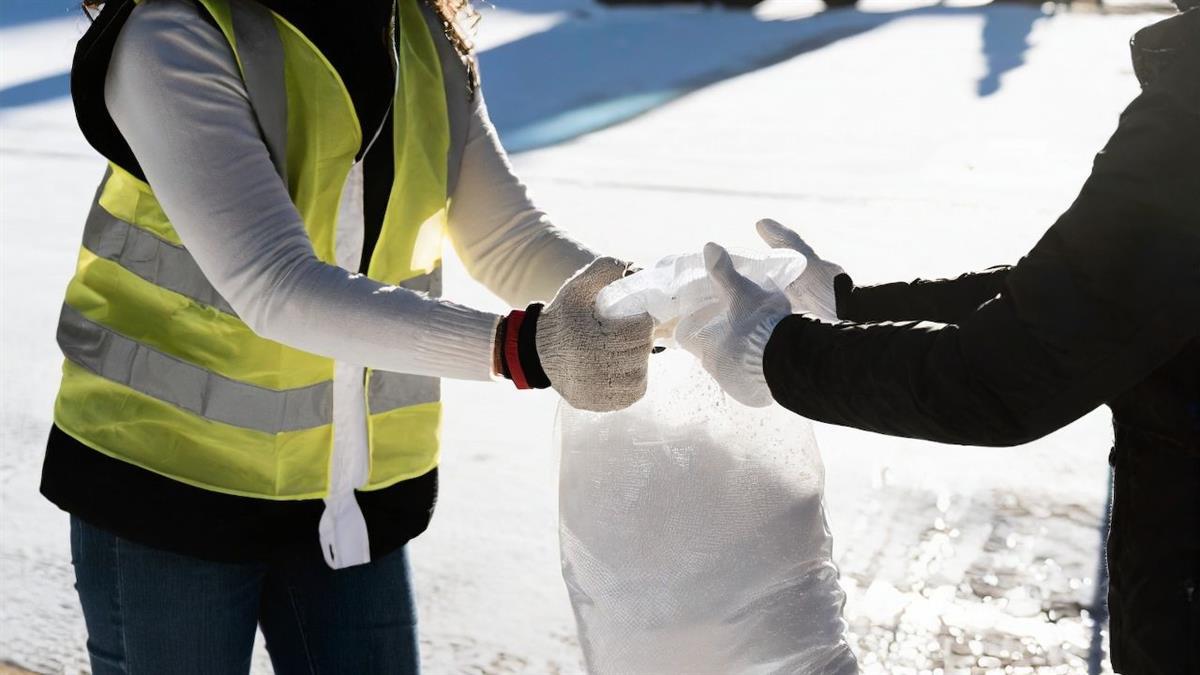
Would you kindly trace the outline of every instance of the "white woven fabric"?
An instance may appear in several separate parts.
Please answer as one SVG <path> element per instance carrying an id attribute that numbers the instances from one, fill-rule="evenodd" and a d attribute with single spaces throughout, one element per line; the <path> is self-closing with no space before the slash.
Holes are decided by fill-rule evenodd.
<path id="1" fill-rule="evenodd" d="M 809 422 L 778 407 L 748 408 L 729 399 L 690 355 L 675 349 L 651 358 L 648 392 L 640 402 L 618 413 L 585 413 L 563 405 L 559 412 L 561 557 L 587 667 L 596 674 L 651 675 L 692 673 L 845 675 L 858 671 L 855 659 L 844 639 L 843 602 L 823 507 L 823 467 Z"/>
<path id="2" fill-rule="evenodd" d="M 626 317 L 646 313 L 652 317 L 658 327 L 656 334 L 664 343 L 671 344 L 675 327 L 682 318 L 690 316 L 721 300 L 716 287 L 711 281 L 702 253 L 666 256 L 651 267 L 616 282 L 605 288 L 598 297 L 597 308 L 601 316 L 613 318 Z M 734 267 L 743 275 L 764 287 L 785 288 L 801 277 L 806 269 L 808 260 L 803 255 L 791 250 L 777 250 L 749 252 L 734 250 L 730 254 Z"/>
<path id="3" fill-rule="evenodd" d="M 559 406 L 561 557 L 588 669 L 597 674 L 766 673 L 841 675 L 857 672 L 856 661 L 844 639 L 843 602 L 823 507 L 824 470 L 809 421 L 776 406 L 749 408 L 735 399 L 757 404 L 771 401 L 761 371 L 761 352 L 775 322 L 793 309 L 783 291 L 805 275 L 806 255 L 791 249 L 732 255 L 712 243 L 703 254 L 672 256 L 642 272 L 611 284 L 600 295 L 597 306 L 601 316 L 622 317 L 648 312 L 658 324 L 658 337 L 696 352 L 705 363 L 678 349 L 650 357 L 648 392 L 638 403 L 617 413 L 595 414 Z M 721 361 L 725 353 L 743 356 L 757 348 L 758 359 Z M 719 385 L 704 369 L 718 373 Z"/>

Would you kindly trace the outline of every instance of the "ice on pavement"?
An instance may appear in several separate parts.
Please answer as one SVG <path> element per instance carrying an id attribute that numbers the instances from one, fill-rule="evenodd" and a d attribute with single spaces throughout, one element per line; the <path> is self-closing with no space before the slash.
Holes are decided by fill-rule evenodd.
<path id="1" fill-rule="evenodd" d="M 578 137 L 614 121 L 576 114 L 574 127 L 534 138 L 570 140 L 514 156 L 514 166 L 554 221 L 602 252 L 645 264 L 711 240 L 756 249 L 755 220 L 769 216 L 796 228 L 825 258 L 840 263 L 860 283 L 943 277 L 1019 259 L 1072 200 L 1123 108 L 1138 91 L 1128 60 L 1128 37 L 1162 13 L 1094 13 L 892 0 L 863 0 L 862 11 L 820 13 L 810 0 L 768 0 L 754 16 L 689 8 L 606 10 L 585 0 L 496 0 L 480 25 L 483 71 L 491 110 L 508 130 L 524 129 L 629 92 L 618 85 L 628 79 L 641 91 L 672 89 L 668 104 L 624 110 L 623 124 Z M 847 602 L 850 643 L 866 673 L 974 672 L 1083 673 L 1094 643 L 1092 616 L 1111 433 L 1108 412 L 1100 411 L 1046 438 L 1016 450 L 948 447 L 816 425 L 826 467 L 826 503 Z M 10 0 L 0 8 L 0 397 L 0 659 L 46 673 L 84 671 L 83 632 L 73 589 L 65 517 L 37 495 L 40 460 L 61 364 L 54 338 L 58 309 L 76 258 L 84 216 L 104 166 L 78 134 L 64 85 L 74 41 L 86 25 L 67 2 L 33 22 L 8 23 Z M 432 528 L 412 546 L 425 666 L 432 673 L 578 673 L 582 667 L 569 600 L 560 575 L 552 430 L 556 400 L 550 393 L 518 392 L 490 383 L 446 382 L 440 497 Z M 494 310 L 508 310 L 474 283 L 454 260 L 447 260 L 446 291 L 456 301 Z M 60 0 L 16 3 L 39 12 Z M 259 650 L 254 672 L 270 672 Z"/>
<path id="2" fill-rule="evenodd" d="M 725 673 L 730 674 L 814 673 L 848 675 L 858 672 L 855 659 L 845 639 L 842 612 L 845 597 L 839 585 L 823 503 L 824 471 L 810 422 L 777 406 L 750 409 L 729 399 L 690 354 L 672 350 L 651 359 L 649 391 L 641 401 L 622 411 L 599 415 L 559 405 L 560 487 L 560 532 L 564 575 L 578 623 L 579 636 L 589 672 L 597 674 Z"/>

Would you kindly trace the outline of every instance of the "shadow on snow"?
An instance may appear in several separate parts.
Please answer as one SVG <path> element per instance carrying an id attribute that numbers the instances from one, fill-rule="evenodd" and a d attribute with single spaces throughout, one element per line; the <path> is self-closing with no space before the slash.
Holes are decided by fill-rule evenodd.
<path id="1" fill-rule="evenodd" d="M 830 10 L 799 19 L 763 20 L 748 12 L 679 8 L 610 10 L 602 12 L 576 12 L 576 17 L 544 31 L 484 52 L 481 59 L 491 116 L 511 153 L 554 145 L 630 119 L 706 86 L 791 59 L 904 18 L 924 16 L 983 16 L 982 48 L 988 70 L 976 86 L 979 96 L 989 96 L 999 89 L 1001 76 L 1023 64 L 1033 26 L 1044 15 L 1040 9 L 1023 6 L 997 5 L 970 7 L 931 6 L 888 12 L 866 12 L 853 9 Z"/>
<path id="2" fill-rule="evenodd" d="M 80 12 L 80 2 L 72 0 L 0 0 L 0 28 L 6 28 L 44 21 L 69 17 L 74 12 Z"/>
<path id="3" fill-rule="evenodd" d="M 904 18 L 926 16 L 983 16 L 982 47 L 988 70 L 978 83 L 978 95 L 988 96 L 998 91 L 1003 74 L 1023 65 L 1033 25 L 1045 15 L 1037 8 L 1004 5 L 969 7 L 930 6 L 889 12 L 866 12 L 853 9 L 832 10 L 797 19 L 764 20 L 749 12 L 678 7 L 599 10 L 583 7 L 572 12 L 569 19 L 549 29 L 481 53 L 491 116 L 510 152 L 520 152 L 554 145 L 629 120 L 698 89 L 791 59 Z M 62 73 L 0 89 L 0 109 L 25 107 L 69 95 L 69 73 Z M 4 26 L 65 16 L 74 5 L 57 0 L 29 2 L 2 0 Z"/>

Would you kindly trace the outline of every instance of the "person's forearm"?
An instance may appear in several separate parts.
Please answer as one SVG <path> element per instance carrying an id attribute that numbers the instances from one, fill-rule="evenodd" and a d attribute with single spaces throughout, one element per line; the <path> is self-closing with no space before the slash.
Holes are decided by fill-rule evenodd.
<path id="1" fill-rule="evenodd" d="M 404 289 L 389 287 L 318 259 L 301 220 L 261 138 L 234 57 L 220 32 L 200 18 L 192 3 L 162 1 L 139 6 L 123 30 L 115 50 L 106 85 L 106 101 L 116 124 L 130 145 L 172 225 L 211 285 L 256 333 L 293 347 L 355 364 L 392 371 L 470 379 L 488 379 L 492 373 L 492 348 L 497 316 L 429 298 Z"/>
<path id="2" fill-rule="evenodd" d="M 1008 446 L 1028 442 L 1061 428 L 1135 385 L 1168 360 L 1197 335 L 1195 321 L 1181 313 L 1189 300 L 1182 288 L 1132 326 L 1095 324 L 1091 331 L 1078 324 L 1067 341 L 1057 345 L 1037 322 L 1019 318 L 1011 302 L 1003 298 L 988 303 L 960 326 L 925 323 L 827 324 L 802 316 L 790 316 L 776 327 L 763 355 L 764 373 L 774 398 L 783 406 L 810 419 L 881 433 L 963 445 Z"/>
<path id="3" fill-rule="evenodd" d="M 887 434 L 963 445 L 1008 446 L 1028 442 L 1057 428 L 1097 406 L 1103 400 L 1096 395 L 1058 406 L 1053 410 L 1039 410 L 1032 404 L 1037 390 L 998 387 L 985 376 L 994 370 L 979 359 L 1004 358 L 1003 354 L 974 354 L 964 347 L 964 334 L 958 326 L 923 323 L 827 324 L 802 316 L 791 316 L 777 326 L 764 353 L 764 373 L 774 399 L 793 412 L 818 421 Z M 1022 353 L 1014 344 L 1013 354 Z"/>
<path id="4" fill-rule="evenodd" d="M 998 266 L 984 271 L 965 274 L 952 279 L 918 280 L 857 287 L 848 275 L 839 276 L 835 281 L 838 318 L 861 323 L 883 321 L 933 321 L 941 323 L 956 323 L 1001 292 L 1010 267 Z"/>
<path id="5" fill-rule="evenodd" d="M 521 307 L 531 302 L 550 300 L 566 280 L 597 257 L 595 253 L 554 226 L 543 212 L 534 205 L 526 188 L 515 175 L 487 114 L 482 92 L 478 91 L 458 182 L 451 204 L 449 230 L 455 248 L 472 276 L 513 306 Z"/>
<path id="6" fill-rule="evenodd" d="M 236 295 L 226 296 L 241 318 L 259 335 L 303 350 L 352 363 L 383 370 L 449 378 L 487 380 L 493 375 L 492 359 L 494 336 L 499 316 L 428 297 L 401 288 L 384 285 L 366 277 L 321 262 L 309 254 L 290 269 L 278 264 L 264 264 L 261 276 L 241 281 L 233 277 L 209 276 L 215 287 L 236 289 Z M 204 250 L 197 258 L 210 256 L 212 251 L 201 245 Z"/>
<path id="7" fill-rule="evenodd" d="M 774 399 L 791 411 L 814 420 L 886 434 L 951 443 L 977 445 L 1011 445 L 1023 442 L 1036 435 L 1002 402 L 975 385 L 959 348 L 960 335 L 958 327 L 916 323 L 848 324 L 826 325 L 803 316 L 792 316 L 778 324 L 764 353 L 764 373 Z"/>

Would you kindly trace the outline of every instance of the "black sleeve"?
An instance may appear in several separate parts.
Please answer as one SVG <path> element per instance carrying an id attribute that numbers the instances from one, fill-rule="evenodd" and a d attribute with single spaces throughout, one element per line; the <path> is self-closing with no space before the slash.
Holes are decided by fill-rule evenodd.
<path id="1" fill-rule="evenodd" d="M 952 279 L 918 280 L 861 287 L 855 286 L 849 275 L 841 274 L 835 280 L 837 314 L 840 319 L 862 323 L 866 322 L 923 320 L 944 323 L 956 323 L 999 294 L 1011 266 L 996 266 L 983 271 L 968 273 Z"/>
<path id="2" fill-rule="evenodd" d="M 895 435 L 970 445 L 1012 445 L 1030 441 L 1065 425 L 1138 383 L 1200 334 L 1200 115 L 1169 97 L 1148 89 L 1130 105 L 1074 204 L 1007 275 L 1001 294 L 953 325 L 911 323 L 823 324 L 799 315 L 784 320 L 774 332 L 764 354 L 764 372 L 775 398 L 787 408 L 812 419 Z"/>

